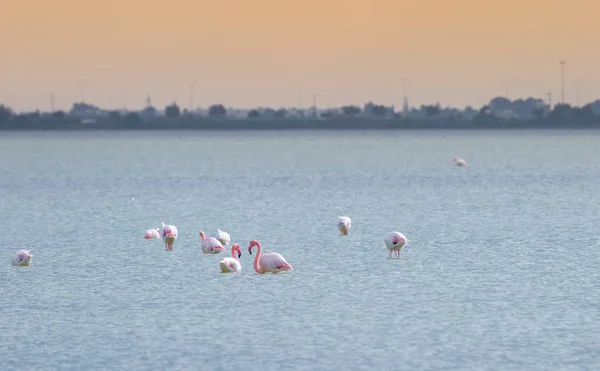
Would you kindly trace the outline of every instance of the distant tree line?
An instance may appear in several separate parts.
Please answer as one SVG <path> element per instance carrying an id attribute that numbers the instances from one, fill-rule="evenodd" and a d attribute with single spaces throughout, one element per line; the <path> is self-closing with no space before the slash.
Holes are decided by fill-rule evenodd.
<path id="1" fill-rule="evenodd" d="M 242 115 L 232 115 L 232 111 L 221 104 L 212 104 L 204 114 L 183 110 L 175 103 L 170 104 L 161 112 L 150 106 L 138 111 L 125 112 L 116 110 L 104 110 L 86 103 L 75 103 L 70 111 L 41 112 L 37 111 L 16 114 L 10 107 L 0 104 L 0 130 L 105 129 L 284 129 L 316 129 L 320 128 L 339 129 L 349 128 L 353 129 L 436 128 L 600 128 L 600 100 L 581 107 L 573 107 L 567 104 L 558 104 L 552 107 L 532 98 L 512 102 L 504 98 L 496 98 L 478 110 L 468 107 L 464 110 L 442 107 L 439 103 L 410 109 L 406 107 L 398 113 L 389 107 L 368 102 L 363 109 L 355 105 L 342 106 L 338 109 L 321 110 L 317 115 L 316 109 L 309 110 L 258 108 L 249 110 Z"/>

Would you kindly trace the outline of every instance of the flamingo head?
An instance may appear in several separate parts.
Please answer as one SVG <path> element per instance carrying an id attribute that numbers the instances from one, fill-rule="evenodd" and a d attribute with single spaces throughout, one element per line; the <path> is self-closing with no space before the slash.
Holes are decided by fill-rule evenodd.
<path id="1" fill-rule="evenodd" d="M 249 254 L 252 255 L 252 249 L 253 247 L 258 245 L 260 243 L 256 240 L 251 240 L 248 249 Z"/>
<path id="2" fill-rule="evenodd" d="M 240 258 L 242 254 L 241 251 L 240 245 L 236 243 L 235 242 L 232 246 L 232 251 L 237 251 L 238 259 Z"/>
<path id="3" fill-rule="evenodd" d="M 205 241 L 206 237 L 205 234 L 202 230 L 201 232 L 200 230 L 199 235 L 203 241 L 204 239 Z"/>

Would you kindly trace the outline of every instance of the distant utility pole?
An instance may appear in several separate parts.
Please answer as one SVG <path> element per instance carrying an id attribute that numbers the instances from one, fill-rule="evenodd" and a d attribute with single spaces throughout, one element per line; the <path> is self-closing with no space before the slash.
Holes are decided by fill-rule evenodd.
<path id="1" fill-rule="evenodd" d="M 316 99 L 317 95 L 313 93 L 312 95 L 313 101 L 313 115 L 316 119 L 317 116 L 317 114 Z"/>
<path id="2" fill-rule="evenodd" d="M 51 93 L 50 96 L 50 104 L 51 112 L 54 113 L 55 111 L 55 97 L 54 93 Z"/>
<path id="3" fill-rule="evenodd" d="M 302 110 L 302 95 L 303 85 L 308 81 L 306 80 L 302 80 L 297 83 L 298 97 L 298 111 L 300 112 L 302 111 L 302 115 L 303 117 L 304 115 L 304 113 Z"/>
<path id="4" fill-rule="evenodd" d="M 560 66 L 561 82 L 561 104 L 565 105 L 565 65 L 567 62 L 563 60 L 562 60 L 560 61 L 559 62 Z"/>
<path id="5" fill-rule="evenodd" d="M 504 79 L 502 80 L 505 85 L 505 97 L 508 99 L 510 99 L 510 94 L 509 96 L 510 90 L 510 85 L 511 83 L 517 81 L 514 79 Z"/>
<path id="6" fill-rule="evenodd" d="M 550 110 L 552 110 L 552 94 L 551 92 L 547 92 L 548 102 L 549 111 Z"/>
<path id="7" fill-rule="evenodd" d="M 401 93 L 403 101 L 406 101 L 407 99 L 407 93 L 406 86 L 410 81 L 410 79 L 404 78 L 402 78 L 400 82 L 401 84 Z"/>

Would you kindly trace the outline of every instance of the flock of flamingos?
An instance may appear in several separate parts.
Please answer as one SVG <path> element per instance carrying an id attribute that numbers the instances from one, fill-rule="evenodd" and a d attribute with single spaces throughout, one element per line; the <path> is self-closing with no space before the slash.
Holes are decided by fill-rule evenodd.
<path id="1" fill-rule="evenodd" d="M 292 270 L 292 266 L 281 254 L 273 252 L 263 254 L 261 243 L 253 239 L 248 246 L 248 252 L 251 256 L 253 248 L 258 248 L 253 262 L 254 270 L 261 275 L 269 272 L 274 274 Z M 218 254 L 225 251 L 231 240 L 229 233 L 217 229 L 217 237 L 207 237 L 203 231 L 199 231 L 202 252 L 206 254 Z M 144 239 L 163 239 L 167 251 L 172 251 L 174 243 L 178 235 L 176 226 L 162 223 L 162 228 L 150 229 L 146 231 Z M 385 237 L 384 242 L 388 250 L 388 257 L 400 259 L 400 250 L 409 242 L 401 232 L 392 231 Z M 231 257 L 225 257 L 218 263 L 222 273 L 232 273 L 241 271 L 241 265 L 239 259 L 241 255 L 241 249 L 239 244 L 235 243 L 231 245 Z M 10 263 L 14 266 L 30 266 L 33 257 L 30 250 L 23 249 L 17 252 Z M 347 236 L 351 228 L 351 219 L 347 216 L 339 216 L 337 226 L 342 236 Z M 459 167 L 467 167 L 466 161 L 457 157 L 453 157 L 454 164 Z"/>
<path id="2" fill-rule="evenodd" d="M 257 253 L 255 254 L 253 266 L 255 271 L 260 274 L 269 273 L 279 273 L 285 271 L 293 270 L 292 266 L 281 254 L 273 252 L 267 253 L 263 253 L 261 243 L 256 240 L 251 240 L 248 248 L 248 252 L 251 256 L 253 248 L 257 247 Z M 231 239 L 229 234 L 217 228 L 216 237 L 207 237 L 203 231 L 199 232 L 201 240 L 201 249 L 204 254 L 219 254 L 226 251 L 226 246 L 230 245 Z M 146 231 L 144 239 L 162 239 L 165 244 L 166 251 L 172 251 L 174 243 L 178 235 L 178 231 L 176 226 L 162 223 L 162 228 L 150 229 Z M 239 244 L 233 243 L 231 246 L 231 257 L 224 257 L 219 263 L 220 268 L 222 273 L 232 273 L 241 271 L 241 265 L 239 259 L 241 256 L 241 249 Z M 400 258 L 400 251 L 408 242 L 407 238 L 400 232 L 393 231 L 386 237 L 384 241 L 389 251 L 389 258 L 393 253 L 395 258 Z M 340 216 L 338 220 L 338 229 L 342 236 L 347 236 L 351 228 L 351 219 L 347 216 Z"/>

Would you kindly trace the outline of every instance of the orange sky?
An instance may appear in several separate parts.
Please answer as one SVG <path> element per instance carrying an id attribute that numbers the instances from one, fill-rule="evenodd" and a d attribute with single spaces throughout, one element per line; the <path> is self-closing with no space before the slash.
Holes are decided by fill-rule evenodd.
<path id="1" fill-rule="evenodd" d="M 196 107 L 219 103 L 237 107 L 297 105 L 301 85 L 303 107 L 312 102 L 312 93 L 316 93 L 318 105 L 362 104 L 370 99 L 378 103 L 400 105 L 402 101 L 402 80 L 407 79 L 405 90 L 411 105 L 440 101 L 442 105 L 463 106 L 470 104 L 479 106 L 494 96 L 506 94 L 504 79 L 513 79 L 509 92 L 512 98 L 533 95 L 541 97 L 551 90 L 554 102 L 560 98 L 559 59 L 566 58 L 566 100 L 575 104 L 577 84 L 581 103 L 600 98 L 600 0 L 254 0 L 0 0 L 0 101 L 18 110 L 49 109 L 51 91 L 55 94 L 56 108 L 66 109 L 84 93 L 85 100 L 107 108 L 142 108 L 148 93 L 156 106 L 162 107 L 174 100 L 186 108 L 190 105 L 188 80 L 197 80 L 194 99 Z M 89 80 L 83 90 L 77 79 Z"/>

